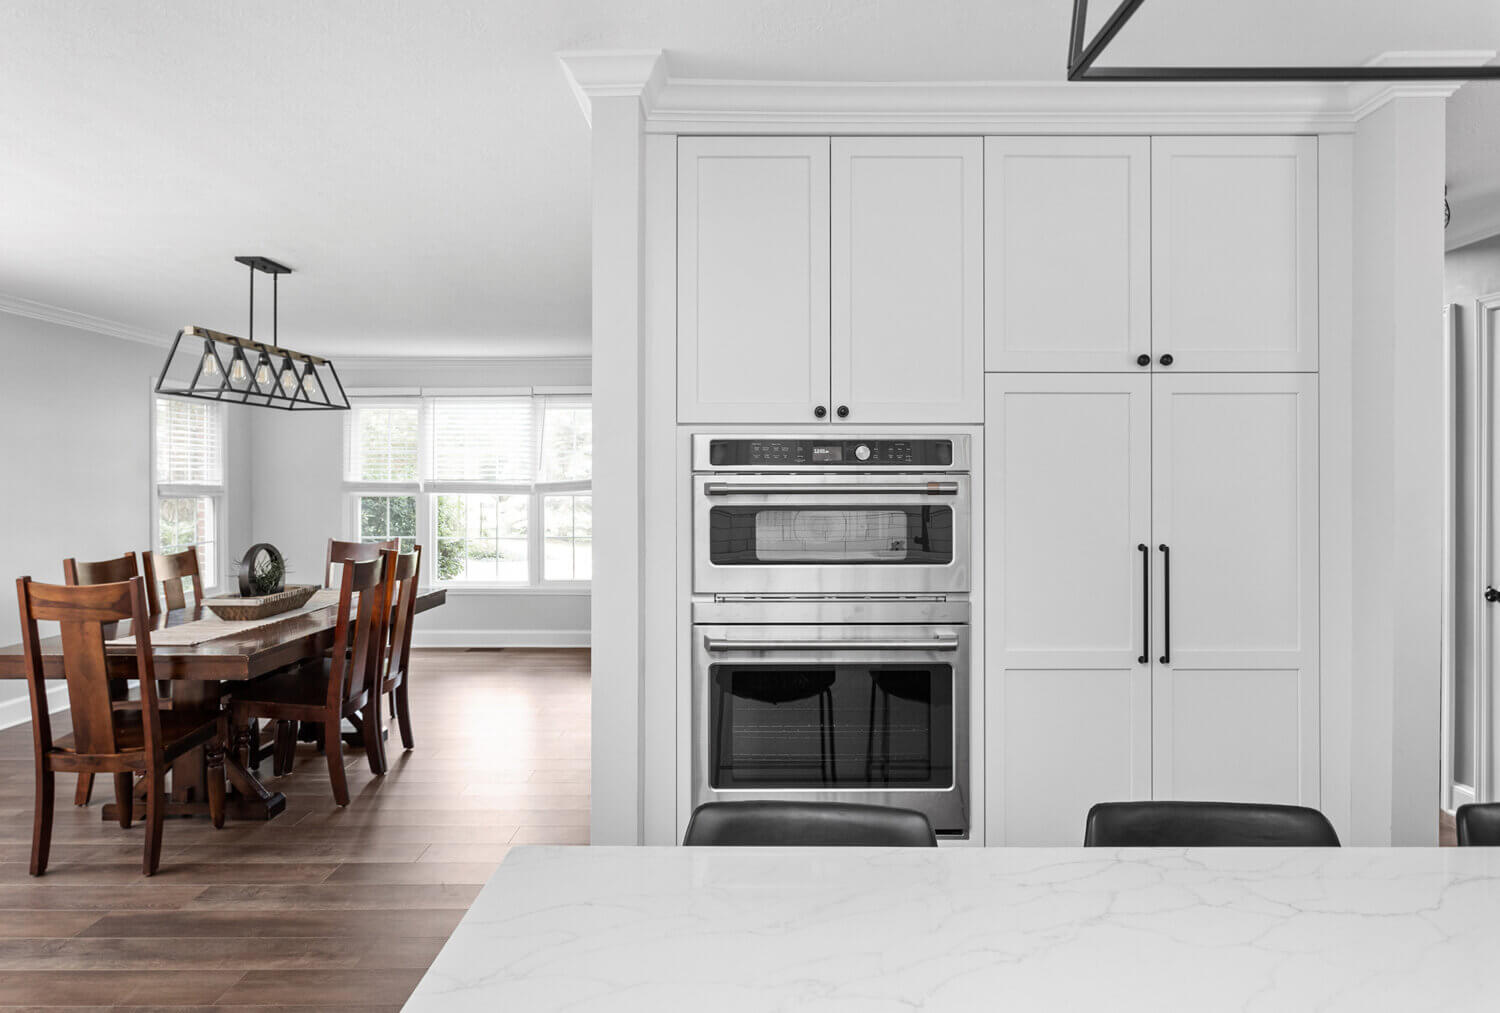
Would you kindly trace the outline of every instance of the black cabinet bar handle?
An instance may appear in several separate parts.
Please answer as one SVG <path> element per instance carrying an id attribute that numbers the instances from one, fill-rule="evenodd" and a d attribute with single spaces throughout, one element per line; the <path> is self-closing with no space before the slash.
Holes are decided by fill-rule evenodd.
<path id="1" fill-rule="evenodd" d="M 1161 664 L 1171 664 L 1171 642 L 1170 621 L 1171 617 L 1170 598 L 1170 550 L 1166 544 L 1160 544 L 1159 549 L 1163 554 L 1163 597 L 1164 619 L 1164 638 L 1163 653 L 1160 659 Z"/>
<path id="2" fill-rule="evenodd" d="M 1142 569 L 1142 586 L 1143 590 L 1142 605 L 1142 652 L 1138 659 L 1139 664 L 1149 664 L 1150 644 L 1150 571 L 1151 567 L 1148 544 L 1140 543 L 1137 550 L 1141 553 Z"/>

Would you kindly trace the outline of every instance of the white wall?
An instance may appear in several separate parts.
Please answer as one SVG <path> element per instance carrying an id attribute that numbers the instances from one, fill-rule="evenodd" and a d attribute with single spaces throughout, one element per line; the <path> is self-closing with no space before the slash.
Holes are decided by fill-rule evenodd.
<path id="1" fill-rule="evenodd" d="M 259 412 L 254 430 L 251 502 L 253 540 L 274 543 L 288 560 L 288 580 L 321 584 L 328 537 L 352 537 L 342 482 L 344 414 Z M 446 605 L 419 618 L 413 640 L 420 646 L 485 647 L 514 646 L 588 646 L 591 616 L 589 592 L 450 590 Z M 590 382 L 590 360 L 579 358 L 501 359 L 360 359 L 341 357 L 335 361 L 343 385 L 350 390 L 437 387 L 587 386 Z"/>
<path id="2" fill-rule="evenodd" d="M 12 581 L 22 575 L 61 584 L 63 558 L 101 559 L 147 548 L 155 537 L 151 516 L 150 459 L 151 380 L 162 365 L 167 348 L 123 340 L 0 312 L 0 352 L 6 367 L 0 371 L 0 470 L 7 476 L 7 492 L 0 500 L 0 576 L 0 645 L 18 642 L 21 632 Z M 237 477 L 248 472 L 250 431 L 232 408 L 227 419 L 226 549 L 246 545 L 249 529 L 248 488 Z M 23 681 L 0 681 L 0 728 L 29 716 Z"/>

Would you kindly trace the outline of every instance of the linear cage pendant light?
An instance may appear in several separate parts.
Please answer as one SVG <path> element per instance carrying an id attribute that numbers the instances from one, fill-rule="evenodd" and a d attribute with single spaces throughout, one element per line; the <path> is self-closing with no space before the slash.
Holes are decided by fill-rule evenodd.
<path id="1" fill-rule="evenodd" d="M 1096 61 L 1142 5 L 1145 0 L 1121 0 L 1091 40 L 1086 40 L 1089 0 L 1073 0 L 1067 74 L 1069 81 L 1156 82 L 1200 82 L 1415 81 L 1500 79 L 1500 66 L 1421 66 L 1399 65 L 1371 66 L 1280 66 L 1258 67 L 1232 66 L 1162 66 L 1146 67 L 1096 66 Z"/>
<path id="2" fill-rule="evenodd" d="M 249 338 L 242 338 L 199 326 L 185 326 L 177 334 L 154 390 L 159 394 L 295 411 L 320 410 L 346 411 L 351 407 L 331 360 L 281 347 L 277 342 L 279 325 L 279 275 L 292 273 L 290 268 L 262 256 L 239 256 L 234 259 L 250 268 Z M 256 271 L 273 276 L 273 341 L 268 345 L 254 340 L 254 291 Z"/>

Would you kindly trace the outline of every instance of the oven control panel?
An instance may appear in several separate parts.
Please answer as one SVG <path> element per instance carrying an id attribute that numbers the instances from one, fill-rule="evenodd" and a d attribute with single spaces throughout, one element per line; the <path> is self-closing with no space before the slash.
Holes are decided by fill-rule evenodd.
<path id="1" fill-rule="evenodd" d="M 790 438 L 711 438 L 708 442 L 708 467 L 712 469 L 826 470 L 870 468 L 947 469 L 954 465 L 954 441 L 950 439 L 812 439 Z"/>

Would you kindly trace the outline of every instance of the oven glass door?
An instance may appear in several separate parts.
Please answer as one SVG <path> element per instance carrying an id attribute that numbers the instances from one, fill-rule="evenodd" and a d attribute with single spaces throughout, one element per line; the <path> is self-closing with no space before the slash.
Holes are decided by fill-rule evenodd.
<path id="1" fill-rule="evenodd" d="M 709 668 L 709 785 L 716 790 L 751 790 L 948 789 L 954 786 L 954 669 L 950 663 L 716 663 Z"/>
<path id="2" fill-rule="evenodd" d="M 725 504 L 712 506 L 709 515 L 708 559 L 714 566 L 754 566 L 811 563 L 902 566 L 951 564 L 954 553 L 954 514 L 951 504 L 855 507 L 837 506 L 784 506 Z"/>

